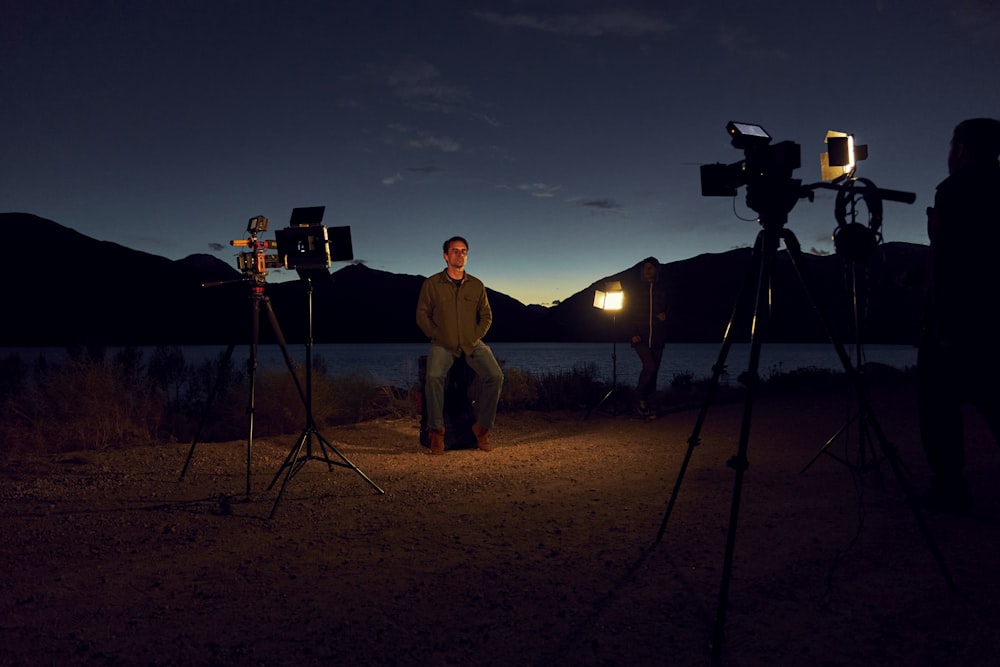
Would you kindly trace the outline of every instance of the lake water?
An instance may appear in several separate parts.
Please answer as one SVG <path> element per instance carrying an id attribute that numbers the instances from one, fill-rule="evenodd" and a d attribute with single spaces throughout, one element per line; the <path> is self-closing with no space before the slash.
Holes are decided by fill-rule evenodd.
<path id="1" fill-rule="evenodd" d="M 640 368 L 637 357 L 627 343 L 494 343 L 490 346 L 505 369 L 515 368 L 536 375 L 569 371 L 576 367 L 593 365 L 601 378 L 609 382 L 616 371 L 618 383 L 626 386 L 636 383 Z M 356 372 L 368 375 L 377 383 L 408 387 L 418 381 L 419 358 L 427 353 L 427 343 L 409 344 L 318 344 L 313 347 L 314 358 L 321 358 L 331 375 Z M 759 371 L 763 377 L 803 368 L 843 370 L 832 344 L 762 344 Z M 709 378 L 722 344 L 671 344 L 666 347 L 659 378 L 660 385 L 664 387 L 676 374 L 691 373 L 696 379 Z M 863 345 L 863 361 L 880 363 L 902 370 L 916 365 L 916 348 L 910 345 Z M 733 344 L 727 357 L 728 374 L 721 379 L 725 383 L 735 383 L 737 377 L 749 364 L 749 344 Z M 260 345 L 258 352 L 259 370 L 284 369 L 283 355 L 277 345 Z M 225 346 L 183 347 L 187 362 L 194 363 L 213 358 L 226 350 Z M 67 353 L 58 349 L 0 349 L 3 356 L 17 351 L 25 362 L 41 354 L 54 361 Z M 288 354 L 296 364 L 304 364 L 306 353 L 304 345 L 288 345 Z M 249 355 L 249 346 L 237 346 L 232 359 L 237 364 L 245 363 Z M 844 348 L 852 361 L 856 361 L 856 349 L 852 343 Z"/>

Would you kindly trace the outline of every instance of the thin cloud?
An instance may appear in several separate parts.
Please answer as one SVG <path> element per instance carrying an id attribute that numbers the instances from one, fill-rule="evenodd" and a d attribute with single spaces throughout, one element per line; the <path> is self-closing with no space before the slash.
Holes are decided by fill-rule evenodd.
<path id="1" fill-rule="evenodd" d="M 528 193 L 532 196 L 536 197 L 545 198 L 554 197 L 562 186 L 558 185 L 553 185 L 542 183 L 533 183 L 531 184 L 521 184 L 516 186 L 517 190 Z"/>
<path id="2" fill-rule="evenodd" d="M 411 130 L 406 126 L 401 124 L 388 124 L 384 129 L 379 139 L 382 143 L 401 146 L 412 150 L 436 149 L 446 153 L 457 152 L 461 150 L 461 144 L 453 138 L 445 136 L 437 136 Z"/>
<path id="3" fill-rule="evenodd" d="M 596 12 L 554 15 L 546 15 L 527 13 L 506 14 L 490 11 L 476 11 L 473 15 L 480 20 L 494 25 L 568 35 L 590 37 L 616 36 L 621 37 L 634 37 L 663 34 L 674 30 L 675 26 L 653 15 L 630 9 L 619 9 Z"/>
<path id="4" fill-rule="evenodd" d="M 459 142 L 448 137 L 438 137 L 430 135 L 424 135 L 412 138 L 407 140 L 404 144 L 407 148 L 418 149 L 432 148 L 441 150 L 443 152 L 457 152 L 461 150 L 461 146 Z"/>
<path id="5" fill-rule="evenodd" d="M 623 214 L 625 213 L 624 207 L 612 199 L 598 199 L 596 200 L 583 200 L 576 202 L 578 205 L 599 212 Z"/>
<path id="6" fill-rule="evenodd" d="M 479 120 L 493 127 L 501 127 L 501 122 L 491 115 L 482 113 L 473 113 L 472 116 L 474 119 Z"/>
<path id="7" fill-rule="evenodd" d="M 384 185 L 390 186 L 403 181 L 403 175 L 397 172 L 397 173 L 390 176 L 382 177 L 381 183 Z"/>
<path id="8" fill-rule="evenodd" d="M 426 110 L 451 112 L 470 96 L 465 88 L 447 82 L 440 71 L 435 65 L 414 57 L 405 57 L 390 68 L 374 68 L 374 77 L 388 87 L 394 95 L 402 100 L 409 106 Z"/>

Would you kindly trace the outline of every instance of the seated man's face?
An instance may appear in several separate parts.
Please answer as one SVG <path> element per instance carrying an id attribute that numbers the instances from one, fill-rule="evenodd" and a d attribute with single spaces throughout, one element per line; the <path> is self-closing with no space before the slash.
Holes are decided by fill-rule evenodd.
<path id="1" fill-rule="evenodd" d="M 445 259 L 449 267 L 457 269 L 464 268 L 467 260 L 468 249 L 466 245 L 460 242 L 452 242 L 449 246 L 448 251 L 445 255 Z"/>

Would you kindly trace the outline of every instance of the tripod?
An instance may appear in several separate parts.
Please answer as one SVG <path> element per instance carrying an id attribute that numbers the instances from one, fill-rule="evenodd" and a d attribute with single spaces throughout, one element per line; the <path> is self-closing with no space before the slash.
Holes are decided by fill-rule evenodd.
<path id="1" fill-rule="evenodd" d="M 950 587 L 955 587 L 948 569 L 905 480 L 904 470 L 896 450 L 885 436 L 871 410 L 860 375 L 853 366 L 844 348 L 833 335 L 831 326 L 816 299 L 816 291 L 804 271 L 801 248 L 793 233 L 783 227 L 794 203 L 793 199 L 786 209 L 771 215 L 761 215 L 761 228 L 753 249 L 751 265 L 728 324 L 706 396 L 698 416 L 657 536 L 657 543 L 662 539 L 694 448 L 700 441 L 700 433 L 719 382 L 731 344 L 730 333 L 742 300 L 748 296 L 752 277 L 756 272 L 757 278 L 751 333 L 751 343 L 746 393 L 739 436 L 738 451 L 727 463 L 735 472 L 721 583 L 711 645 L 714 659 L 720 659 L 725 629 L 725 619 L 735 546 L 743 479 L 748 463 L 747 455 L 753 406 L 759 382 L 758 370 L 760 358 L 761 336 L 757 324 L 763 324 L 771 278 L 779 245 L 783 241 L 798 275 L 822 321 L 826 333 L 834 347 L 880 446 L 882 454 L 889 463 L 907 499 L 923 537 Z"/>
<path id="2" fill-rule="evenodd" d="M 251 488 L 251 463 L 255 402 L 255 379 L 257 367 L 259 334 L 259 322 L 261 307 L 265 310 L 286 364 L 301 398 L 305 404 L 306 397 L 294 369 L 293 363 L 288 353 L 284 338 L 270 301 L 264 290 L 263 276 L 255 276 L 249 296 L 252 306 L 251 334 L 250 351 L 248 363 L 249 379 L 249 392 L 247 408 L 248 422 L 248 432 L 246 450 L 246 496 L 249 497 Z M 236 343 L 231 341 L 220 363 L 218 375 L 210 391 L 205 407 L 179 478 L 183 480 L 191 462 L 202 431 L 206 424 L 209 411 L 216 398 L 235 348 Z M 206 283 L 203 287 L 219 286 L 230 280 L 216 283 Z"/>
<path id="3" fill-rule="evenodd" d="M 312 371 L 313 323 L 313 290 L 311 277 L 306 274 L 308 322 L 306 350 L 306 386 L 304 398 L 306 413 L 304 429 L 269 485 L 268 490 L 272 489 L 284 470 L 284 478 L 270 514 L 270 518 L 274 517 L 288 482 L 310 460 L 318 460 L 327 464 L 328 470 L 332 472 L 334 465 L 345 467 L 355 471 L 380 494 L 384 494 L 383 490 L 342 454 L 319 432 L 314 419 L 312 407 Z M 313 446 L 314 437 L 319 446 L 320 453 L 314 453 Z M 330 452 L 335 453 L 339 460 L 330 459 Z"/>
<path id="4" fill-rule="evenodd" d="M 865 473 L 873 469 L 879 474 L 880 484 L 884 486 L 879 467 L 882 460 L 875 449 L 875 441 L 871 433 L 869 408 L 864 401 L 859 400 L 855 414 L 849 417 L 843 426 L 831 436 L 815 455 L 801 470 L 799 474 L 803 474 L 824 454 L 844 465 L 854 472 Z M 850 263 L 852 288 L 852 300 L 855 337 L 855 369 L 863 376 L 862 366 L 864 359 L 857 289 L 857 262 L 852 259 Z M 852 423 L 857 422 L 858 432 L 858 445 L 857 455 L 854 461 L 831 452 L 830 447 L 842 436 L 847 436 Z"/>

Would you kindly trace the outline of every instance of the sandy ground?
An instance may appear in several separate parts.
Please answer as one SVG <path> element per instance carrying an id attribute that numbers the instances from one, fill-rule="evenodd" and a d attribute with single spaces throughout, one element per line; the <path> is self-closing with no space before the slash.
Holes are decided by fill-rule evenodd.
<path id="1" fill-rule="evenodd" d="M 254 440 L 250 496 L 245 495 L 246 442 L 198 444 L 184 480 L 179 480 L 189 443 L 14 461 L 3 467 L 0 557 L 0 664 L 175 665 L 704 665 L 1000 665 L 1000 527 L 1000 451 L 975 418 L 970 421 L 971 482 L 979 500 L 975 517 L 913 513 L 901 483 L 922 490 L 927 475 L 916 436 L 911 388 L 903 386 L 874 392 L 875 419 L 899 453 L 900 474 L 878 453 L 877 465 L 857 470 L 861 443 L 853 395 L 807 392 L 755 401 L 742 491 L 734 494 L 735 470 L 726 463 L 737 452 L 743 403 L 711 405 L 661 538 L 656 539 L 698 416 L 697 406 L 645 422 L 625 415 L 565 413 L 501 413 L 492 453 L 464 450 L 432 458 L 419 446 L 416 417 L 320 431 L 356 469 L 307 459 L 279 496 L 281 470 L 297 438 Z M 725 614 L 718 614 L 733 496 L 740 500 Z M 808 465 L 827 441 L 846 425 L 824 454 Z M 721 615 L 724 640 L 711 645 Z"/>

